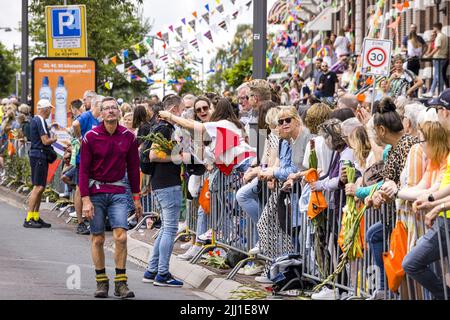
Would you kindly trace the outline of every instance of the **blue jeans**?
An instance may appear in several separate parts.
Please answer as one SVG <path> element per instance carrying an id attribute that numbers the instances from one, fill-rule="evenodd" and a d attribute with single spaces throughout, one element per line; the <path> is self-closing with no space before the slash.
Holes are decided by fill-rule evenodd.
<path id="1" fill-rule="evenodd" d="M 379 268 L 379 274 L 378 274 L 380 281 L 378 289 L 383 290 L 385 289 L 385 274 L 384 265 L 383 261 L 382 256 L 384 249 L 383 225 L 381 222 L 377 222 L 368 229 L 366 237 L 369 244 L 370 249 L 374 258 L 375 265 Z"/>
<path id="2" fill-rule="evenodd" d="M 258 187 L 258 178 L 254 178 L 251 182 L 241 187 L 238 191 L 236 195 L 236 199 L 238 203 L 241 207 L 244 212 L 248 215 L 255 225 L 257 224 L 260 217 L 259 203 L 257 185 Z M 255 240 L 254 238 L 255 244 L 259 239 L 258 232 L 255 232 Z"/>
<path id="3" fill-rule="evenodd" d="M 450 237 L 450 233 L 446 235 L 445 228 L 445 223 L 447 223 L 448 230 L 450 230 L 450 219 L 445 220 L 443 217 L 438 217 L 433 226 L 430 230 L 418 240 L 416 245 L 406 256 L 403 261 L 402 266 L 408 276 L 420 283 L 423 287 L 431 292 L 436 299 L 441 300 L 445 299 L 443 283 L 430 268 L 430 264 L 441 259 L 439 249 L 439 236 L 441 237 L 441 241 L 444 257 L 448 255 L 446 237 Z M 447 286 L 447 291 L 450 295 L 450 291 Z"/>
<path id="4" fill-rule="evenodd" d="M 90 230 L 92 234 L 103 234 L 105 231 L 105 221 L 107 215 L 112 229 L 120 228 L 128 230 L 128 224 L 127 217 L 128 219 L 127 204 L 127 195 L 124 194 L 101 193 L 90 196 L 91 201 L 94 207 L 94 216 L 90 223 Z"/>
<path id="5" fill-rule="evenodd" d="M 196 231 L 196 235 L 197 237 L 201 235 L 207 231 L 207 216 L 202 207 L 200 206 L 199 205 L 198 211 L 197 222 Z"/>
<path id="6" fill-rule="evenodd" d="M 430 89 L 430 93 L 434 95 L 435 90 L 437 86 L 440 94 L 443 90 L 444 86 L 444 80 L 442 72 L 442 68 L 445 62 L 444 60 L 433 60 L 433 79 L 432 84 Z"/>
<path id="7" fill-rule="evenodd" d="M 161 226 L 160 232 L 154 244 L 153 254 L 149 262 L 148 271 L 152 273 L 157 273 L 161 275 L 165 275 L 169 273 L 169 264 L 171 255 L 173 250 L 174 242 L 178 229 L 179 216 L 182 205 L 182 194 L 181 185 L 167 188 L 155 190 L 153 191 L 162 211 L 161 216 L 162 225 Z"/>

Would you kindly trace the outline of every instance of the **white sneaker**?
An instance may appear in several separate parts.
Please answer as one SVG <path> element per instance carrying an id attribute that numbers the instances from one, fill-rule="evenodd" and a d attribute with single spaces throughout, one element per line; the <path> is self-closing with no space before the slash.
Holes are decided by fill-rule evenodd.
<path id="1" fill-rule="evenodd" d="M 183 260 L 189 260 L 193 258 L 201 249 L 202 248 L 201 246 L 193 245 L 194 246 L 190 247 L 188 251 L 183 254 L 177 256 L 178 259 Z"/>
<path id="2" fill-rule="evenodd" d="M 248 264 L 246 265 L 242 268 L 241 267 L 238 271 L 238 274 L 245 275 L 247 270 L 250 268 L 250 265 Z"/>
<path id="3" fill-rule="evenodd" d="M 73 218 L 77 218 L 77 214 L 76 211 L 72 211 L 74 212 L 70 212 L 69 215 L 69 216 Z"/>
<path id="4" fill-rule="evenodd" d="M 386 291 L 384 290 L 378 290 L 378 289 L 374 291 L 372 295 L 368 298 L 365 300 L 384 300 L 387 295 Z"/>
<path id="5" fill-rule="evenodd" d="M 189 242 L 184 243 L 180 245 L 180 248 L 184 250 L 186 250 L 192 247 L 193 246 L 192 242 L 189 241 Z"/>
<path id="6" fill-rule="evenodd" d="M 423 92 L 422 97 L 427 98 L 432 98 L 433 96 L 434 95 L 430 92 L 426 92 L 428 93 L 424 93 Z"/>
<path id="7" fill-rule="evenodd" d="M 312 294 L 311 299 L 314 300 L 339 300 L 339 293 L 337 288 L 333 290 L 326 287 L 323 287 L 323 288 L 320 292 Z"/>
<path id="8" fill-rule="evenodd" d="M 245 275 L 250 276 L 257 275 L 255 274 L 260 274 L 264 269 L 265 268 L 261 265 L 257 265 L 259 264 L 254 263 L 245 270 Z"/>
<path id="9" fill-rule="evenodd" d="M 256 255 L 261 253 L 258 242 L 255 247 L 248 251 L 250 252 L 247 252 L 251 255 Z"/>
<path id="10" fill-rule="evenodd" d="M 198 236 L 198 239 L 202 241 L 207 241 L 212 239 L 212 229 L 209 229 L 209 230 L 202 234 L 203 235 Z"/>
<path id="11" fill-rule="evenodd" d="M 185 231 L 187 226 L 186 222 L 179 222 L 178 230 L 177 233 L 181 233 Z"/>
<path id="12" fill-rule="evenodd" d="M 259 283 L 268 284 L 273 284 L 273 280 L 272 282 L 269 278 L 266 277 L 268 276 L 257 276 L 259 277 L 255 277 L 255 281 Z"/>

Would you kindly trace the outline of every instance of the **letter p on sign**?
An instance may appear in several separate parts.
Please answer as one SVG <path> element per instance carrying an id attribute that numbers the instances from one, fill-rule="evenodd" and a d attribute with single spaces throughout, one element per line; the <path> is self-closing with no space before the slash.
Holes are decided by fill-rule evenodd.
<path id="1" fill-rule="evenodd" d="M 75 19 L 73 15 L 71 13 L 67 12 L 59 12 L 58 15 L 59 19 L 58 20 L 59 31 L 59 35 L 63 35 L 64 33 L 64 27 L 66 27 L 70 28 L 70 26 L 74 23 Z M 64 17 L 67 17 L 67 20 L 64 19 Z"/>

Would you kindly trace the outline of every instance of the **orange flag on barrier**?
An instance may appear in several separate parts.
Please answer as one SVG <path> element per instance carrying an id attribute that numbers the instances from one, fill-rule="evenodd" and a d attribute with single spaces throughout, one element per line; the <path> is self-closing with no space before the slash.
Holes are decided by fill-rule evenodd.
<path id="1" fill-rule="evenodd" d="M 205 179 L 199 196 L 199 204 L 202 208 L 206 214 L 210 214 L 210 198 L 209 183 L 209 179 Z"/>
<path id="2" fill-rule="evenodd" d="M 50 163 L 48 169 L 47 184 L 49 184 L 52 182 L 55 175 L 56 171 L 58 168 L 61 162 L 61 158 L 60 160 L 59 158 L 51 164 Z"/>
<path id="3" fill-rule="evenodd" d="M 311 194 L 307 212 L 307 216 L 312 220 L 319 214 L 327 208 L 327 203 L 325 197 L 321 191 L 315 191 L 310 193 Z M 314 182 L 320 180 L 316 169 L 313 168 L 308 170 L 304 176 L 305 180 L 309 183 Z"/>

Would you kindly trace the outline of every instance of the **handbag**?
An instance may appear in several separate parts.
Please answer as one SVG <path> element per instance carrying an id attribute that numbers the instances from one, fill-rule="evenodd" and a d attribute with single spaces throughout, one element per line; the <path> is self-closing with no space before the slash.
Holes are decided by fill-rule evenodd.
<path id="1" fill-rule="evenodd" d="M 382 161 L 378 161 L 365 170 L 364 174 L 363 175 L 363 185 L 365 186 L 369 186 L 377 183 L 383 180 L 383 178 L 381 174 L 383 170 L 384 166 L 384 162 Z"/>
<path id="2" fill-rule="evenodd" d="M 46 159 L 49 164 L 51 164 L 56 161 L 57 157 L 57 154 L 55 150 L 51 147 L 50 148 L 46 148 L 45 147 L 44 152 L 46 156 Z"/>
<path id="3" fill-rule="evenodd" d="M 292 224 L 290 217 L 291 217 L 290 193 L 288 192 L 280 191 L 280 192 L 277 199 L 277 214 L 281 229 L 285 232 L 286 232 L 290 231 Z"/>
<path id="4" fill-rule="evenodd" d="M 389 252 L 383 253 L 383 260 L 389 288 L 393 292 L 397 292 L 400 285 L 405 275 L 405 271 L 403 270 L 402 265 L 403 260 L 407 253 L 407 231 L 405 225 L 403 221 L 397 221 L 396 225 L 391 234 Z"/>

